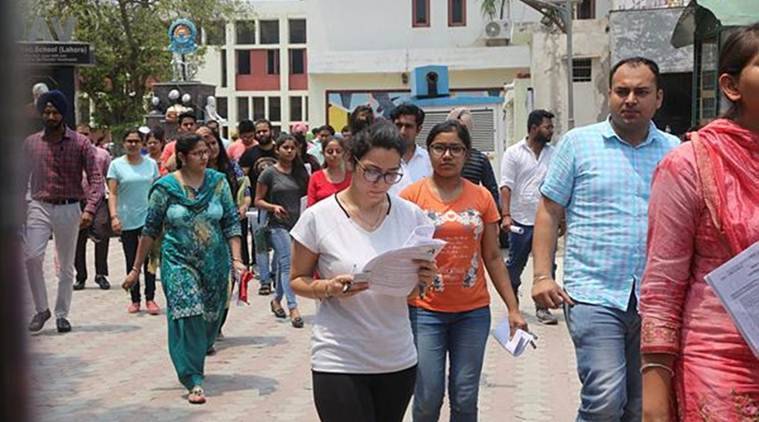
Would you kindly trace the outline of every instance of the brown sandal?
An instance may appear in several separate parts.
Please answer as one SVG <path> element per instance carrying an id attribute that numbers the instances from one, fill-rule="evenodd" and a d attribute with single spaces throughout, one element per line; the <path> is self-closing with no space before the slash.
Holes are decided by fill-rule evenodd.
<path id="1" fill-rule="evenodd" d="M 206 399 L 204 395 L 204 389 L 200 386 L 195 386 L 189 391 L 188 399 L 189 403 L 194 404 L 202 404 L 206 403 Z"/>
<path id="2" fill-rule="evenodd" d="M 280 306 L 282 305 L 276 306 L 274 301 L 270 302 L 271 311 L 277 318 L 281 318 L 283 319 L 287 317 L 286 313 L 282 307 Z"/>

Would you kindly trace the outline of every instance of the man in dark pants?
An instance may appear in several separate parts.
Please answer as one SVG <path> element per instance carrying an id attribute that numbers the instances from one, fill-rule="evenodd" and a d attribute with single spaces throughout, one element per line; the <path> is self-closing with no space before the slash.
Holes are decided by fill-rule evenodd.
<path id="1" fill-rule="evenodd" d="M 502 229 L 509 234 L 509 252 L 507 267 L 515 295 L 519 294 L 518 289 L 521 284 L 521 275 L 531 252 L 535 216 L 540 197 L 539 188 L 547 172 L 553 150 L 550 141 L 553 135 L 553 114 L 544 110 L 535 110 L 528 116 L 528 134 L 526 138 L 506 150 L 502 159 L 501 182 Z M 556 325 L 559 320 L 546 308 L 536 306 L 536 316 L 539 322 L 549 325 Z"/>
<path id="2" fill-rule="evenodd" d="M 73 290 L 83 290 L 88 277 L 86 261 L 86 247 L 88 238 L 92 239 L 95 244 L 94 250 L 96 275 L 95 282 L 101 289 L 106 290 L 110 288 L 110 284 L 107 278 L 108 274 L 108 250 L 111 231 L 110 226 L 110 218 L 104 189 L 95 213 L 92 226 L 80 231 L 78 235 L 75 258 L 76 281 L 73 286 Z M 111 159 L 109 154 L 105 149 L 96 147 L 96 164 L 103 175 L 107 174 Z M 77 128 L 77 132 L 85 136 L 92 142 L 91 129 L 87 124 L 80 124 Z M 83 190 L 88 190 L 86 177 L 83 182 Z M 82 202 L 82 211 L 86 204 Z"/>

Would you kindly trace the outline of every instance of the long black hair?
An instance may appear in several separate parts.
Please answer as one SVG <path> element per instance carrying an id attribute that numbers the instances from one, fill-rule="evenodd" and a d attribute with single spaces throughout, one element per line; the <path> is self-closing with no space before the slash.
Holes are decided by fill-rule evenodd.
<path id="1" fill-rule="evenodd" d="M 288 141 L 292 141 L 295 145 L 296 149 L 296 153 L 292 163 L 292 172 L 291 174 L 295 179 L 300 187 L 304 190 L 307 188 L 308 184 L 309 176 L 304 164 L 304 162 L 301 156 L 298 152 L 300 145 L 297 139 L 293 135 L 283 132 L 277 138 L 275 142 L 275 149 L 277 152 L 283 144 Z"/>
<path id="2" fill-rule="evenodd" d="M 239 184 L 234 169 L 234 164 L 227 154 L 226 150 L 220 138 L 218 133 L 208 128 L 216 140 L 219 149 L 219 153 L 216 159 L 216 165 L 214 169 L 224 174 L 228 182 L 231 189 L 233 198 L 236 198 L 237 192 L 239 188 Z"/>

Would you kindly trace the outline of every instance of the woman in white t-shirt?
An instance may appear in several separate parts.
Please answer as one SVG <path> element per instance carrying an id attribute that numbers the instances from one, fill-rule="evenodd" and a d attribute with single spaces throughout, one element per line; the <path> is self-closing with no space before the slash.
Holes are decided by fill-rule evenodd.
<path id="1" fill-rule="evenodd" d="M 405 147 L 396 128 L 388 122 L 379 122 L 355 135 L 350 149 L 354 172 L 351 184 L 347 189 L 323 200 L 305 211 L 290 233 L 293 238 L 292 281 L 291 286 L 297 295 L 320 300 L 314 323 L 312 345 L 312 376 L 315 406 L 322 421 L 402 421 L 415 386 L 417 357 L 408 316 L 407 298 L 374 293 L 365 283 L 353 283 L 353 275 L 376 255 L 402 246 L 416 226 L 431 224 L 416 205 L 387 193 L 388 189 L 401 179 L 400 161 Z M 433 261 L 416 261 L 419 266 L 418 280 L 411 280 L 410 285 L 430 284 L 437 271 Z M 317 280 L 312 276 L 316 271 L 320 275 Z M 416 295 L 416 288 L 409 295 Z"/>

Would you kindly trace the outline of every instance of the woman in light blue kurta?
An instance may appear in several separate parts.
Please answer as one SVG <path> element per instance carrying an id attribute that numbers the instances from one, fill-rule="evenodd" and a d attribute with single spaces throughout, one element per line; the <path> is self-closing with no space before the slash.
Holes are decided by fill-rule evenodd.
<path id="1" fill-rule="evenodd" d="M 180 136 L 177 142 L 178 170 L 158 180 L 151 189 L 148 212 L 134 268 L 123 285 L 127 288 L 138 276 L 141 265 L 154 240 L 163 232 L 161 252 L 161 278 L 168 309 L 169 352 L 180 381 L 190 392 L 188 398 L 191 403 L 205 403 L 202 386 L 205 354 L 215 341 L 227 297 L 227 288 L 231 261 L 238 272 L 244 269 L 240 256 L 240 229 L 237 209 L 224 174 L 206 168 L 208 160 L 208 148 L 198 135 Z"/>

